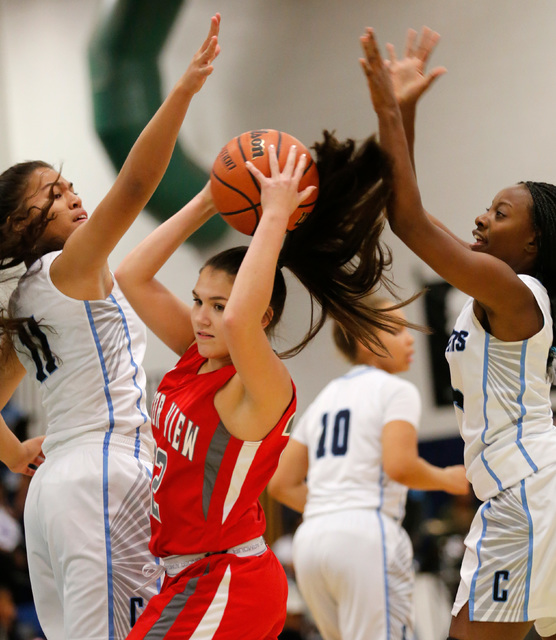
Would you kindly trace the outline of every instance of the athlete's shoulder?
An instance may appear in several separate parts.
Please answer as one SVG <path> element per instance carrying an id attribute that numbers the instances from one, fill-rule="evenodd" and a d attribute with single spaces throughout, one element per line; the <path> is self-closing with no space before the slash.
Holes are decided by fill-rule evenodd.
<path id="1" fill-rule="evenodd" d="M 523 274 L 518 274 L 518 276 L 531 291 L 533 294 L 545 318 L 549 320 L 548 324 L 551 332 L 552 330 L 550 326 L 552 323 L 552 313 L 550 299 L 546 288 L 540 280 L 532 276 Z"/>
<path id="2" fill-rule="evenodd" d="M 532 291 L 536 298 L 548 299 L 548 293 L 546 288 L 542 282 L 536 278 L 532 276 L 524 274 L 518 274 L 518 276 L 527 287 Z"/>

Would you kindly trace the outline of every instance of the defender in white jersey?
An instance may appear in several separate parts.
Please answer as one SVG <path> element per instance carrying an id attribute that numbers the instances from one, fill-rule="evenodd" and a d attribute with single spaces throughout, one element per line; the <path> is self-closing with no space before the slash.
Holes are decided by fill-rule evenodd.
<path id="1" fill-rule="evenodd" d="M 401 525 L 404 516 L 408 487 L 463 494 L 470 490 L 462 464 L 442 469 L 429 464 L 417 454 L 417 437 L 421 411 L 420 395 L 413 384 L 394 375 L 409 369 L 413 352 L 413 338 L 406 327 L 392 335 L 383 331 L 378 334 L 390 355 L 379 355 L 371 352 L 335 325 L 334 338 L 339 349 L 355 366 L 345 375 L 329 383 L 312 403 L 296 426 L 269 487 L 270 494 L 291 508 L 303 512 L 303 522 L 294 535 L 293 556 L 297 582 L 324 640 L 400 640 L 413 638 L 413 554 L 409 537 Z M 384 309 L 391 303 L 380 298 L 371 305 Z M 404 318 L 399 309 L 392 314 Z"/>
<path id="2" fill-rule="evenodd" d="M 447 346 L 457 418 L 465 444 L 465 465 L 476 494 L 485 502 L 478 510 L 467 539 L 449 637 L 461 640 L 522 640 L 534 623 L 539 635 L 556 640 L 556 435 L 550 401 L 550 386 L 554 380 L 556 273 L 556 186 L 540 182 L 522 182 L 500 191 L 485 212 L 475 219 L 474 244 L 461 241 L 422 208 L 412 160 L 414 118 L 417 100 L 441 71 L 424 74 L 430 48 L 415 45 L 415 33 L 410 31 L 405 58 L 398 61 L 391 46 L 389 65 L 383 63 L 371 28 L 361 37 L 365 57 L 362 62 L 379 122 L 382 143 L 394 159 L 395 193 L 388 217 L 393 231 L 443 278 L 471 297 L 460 314 Z M 428 40 L 438 37 L 427 29 Z"/>
<path id="3" fill-rule="evenodd" d="M 32 587 L 39 620 L 48 640 L 123 640 L 157 587 L 144 585 L 143 564 L 154 560 L 148 551 L 150 479 L 152 472 L 153 441 L 145 405 L 145 375 L 141 365 L 145 349 L 145 329 L 118 287 L 107 265 L 108 255 L 153 194 L 167 167 L 188 105 L 213 69 L 212 62 L 219 51 L 217 39 L 220 17 L 212 17 L 209 35 L 180 80 L 137 140 L 111 190 L 99 204 L 90 220 L 71 184 L 44 161 L 18 163 L 0 175 L 0 269 L 5 269 L 23 263 L 27 268 L 11 298 L 8 311 L 0 316 L 0 408 L 6 403 L 26 372 L 39 384 L 48 422 L 43 447 L 46 458 L 33 477 L 25 506 L 25 533 Z M 24 471 L 28 464 L 41 462 L 40 439 L 20 444 L 0 420 L 0 458 L 14 470 Z"/>

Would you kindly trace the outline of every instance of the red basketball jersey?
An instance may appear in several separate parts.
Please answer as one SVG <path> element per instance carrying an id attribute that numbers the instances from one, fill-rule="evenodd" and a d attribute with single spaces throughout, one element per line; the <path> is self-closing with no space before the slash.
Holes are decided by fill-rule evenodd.
<path id="1" fill-rule="evenodd" d="M 293 393 L 291 402 L 278 423 L 264 439 L 258 442 L 248 442 L 237 439 L 226 430 L 214 406 L 214 394 L 237 372 L 232 364 L 215 371 L 201 374 L 197 373 L 205 360 L 198 352 L 194 343 L 182 357 L 175 367 L 164 376 L 153 401 L 151 419 L 157 447 L 151 497 L 151 553 L 160 557 L 226 550 L 263 534 L 265 527 L 264 513 L 258 499 L 276 469 L 282 451 L 287 443 L 296 409 L 295 387 L 292 382 Z"/>

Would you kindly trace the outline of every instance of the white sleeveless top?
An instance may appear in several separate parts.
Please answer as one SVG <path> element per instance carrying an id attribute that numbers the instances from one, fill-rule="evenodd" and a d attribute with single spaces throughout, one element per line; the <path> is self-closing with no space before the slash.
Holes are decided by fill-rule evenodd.
<path id="1" fill-rule="evenodd" d="M 13 316 L 22 317 L 32 316 L 39 325 L 33 329 L 29 324 L 25 329 L 30 345 L 25 346 L 20 337 L 15 339 L 17 355 L 29 374 L 40 387 L 41 397 L 47 416 L 47 426 L 44 453 L 57 444 L 86 433 L 95 432 L 107 432 L 132 437 L 152 448 L 153 439 L 146 409 L 145 386 L 146 379 L 142 364 L 146 346 L 146 329 L 129 304 L 115 281 L 111 294 L 104 300 L 82 301 L 67 297 L 55 287 L 50 278 L 50 265 L 61 252 L 48 253 L 33 264 L 14 292 L 11 300 Z M 40 343 L 44 346 L 43 352 L 37 348 Z"/>
<path id="2" fill-rule="evenodd" d="M 310 405 L 293 431 L 292 438 L 307 446 L 309 463 L 307 478 L 308 495 L 303 518 L 348 509 L 377 509 L 400 522 L 404 516 L 408 488 L 390 478 L 383 471 L 381 438 L 383 428 L 388 422 L 400 420 L 408 422 L 418 429 L 421 412 L 421 400 L 416 387 L 412 383 L 374 367 L 359 365 L 354 367 L 345 375 L 330 382 Z"/>
<path id="3" fill-rule="evenodd" d="M 446 357 L 450 366 L 455 409 L 460 431 L 465 443 L 465 464 L 468 477 L 478 498 L 485 501 L 546 465 L 556 462 L 556 429 L 553 424 L 550 396 L 550 385 L 546 371 L 548 354 L 553 340 L 552 320 L 548 295 L 543 285 L 532 276 L 518 275 L 532 291 L 543 314 L 545 324 L 537 334 L 524 341 L 506 342 L 499 340 L 484 330 L 473 312 L 473 299 L 468 299 L 456 322 L 446 350 Z"/>

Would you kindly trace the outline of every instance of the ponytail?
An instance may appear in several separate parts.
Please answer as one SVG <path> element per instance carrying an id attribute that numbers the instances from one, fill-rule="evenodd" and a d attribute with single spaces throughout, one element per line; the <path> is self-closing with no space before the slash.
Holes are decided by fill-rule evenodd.
<path id="1" fill-rule="evenodd" d="M 383 212 L 392 193 L 392 178 L 390 161 L 373 136 L 358 149 L 352 139 L 340 142 L 326 130 L 323 142 L 315 144 L 320 184 L 320 192 L 314 209 L 301 226 L 287 234 L 280 256 L 280 264 L 287 266 L 308 291 L 311 298 L 310 326 L 303 339 L 295 346 L 280 355 L 288 358 L 300 352 L 318 333 L 330 316 L 346 333 L 371 350 L 384 351 L 384 346 L 376 334 L 377 330 L 392 332 L 401 325 L 413 326 L 390 314 L 385 309 L 369 306 L 366 297 L 381 286 L 398 299 L 393 290 L 393 284 L 386 274 L 392 263 L 390 250 L 379 240 L 385 223 Z M 320 308 L 320 314 L 315 311 L 315 302 Z M 414 296 L 403 305 L 418 297 Z"/>
<path id="2" fill-rule="evenodd" d="M 319 174 L 320 190 L 315 207 L 302 225 L 286 235 L 278 260 L 270 305 L 273 310 L 272 322 L 266 327 L 269 334 L 280 320 L 286 300 L 286 284 L 281 269 L 286 266 L 309 292 L 311 307 L 309 328 L 299 343 L 278 355 L 282 358 L 292 357 L 302 351 L 323 327 L 328 318 L 332 318 L 344 334 L 374 351 L 387 352 L 376 331 L 395 332 L 401 325 L 422 329 L 390 313 L 417 298 L 393 304 L 388 308 L 378 302 L 369 304 L 368 296 L 383 286 L 396 300 L 393 282 L 385 275 L 392 262 L 389 249 L 381 243 L 380 236 L 385 224 L 383 213 L 392 191 L 392 180 L 389 160 L 374 138 L 369 138 L 358 150 L 352 139 L 340 143 L 331 133 L 324 131 L 324 142 L 314 144 Z M 247 247 L 241 246 L 226 250 L 210 258 L 204 265 L 235 276 L 247 251 Z"/>

